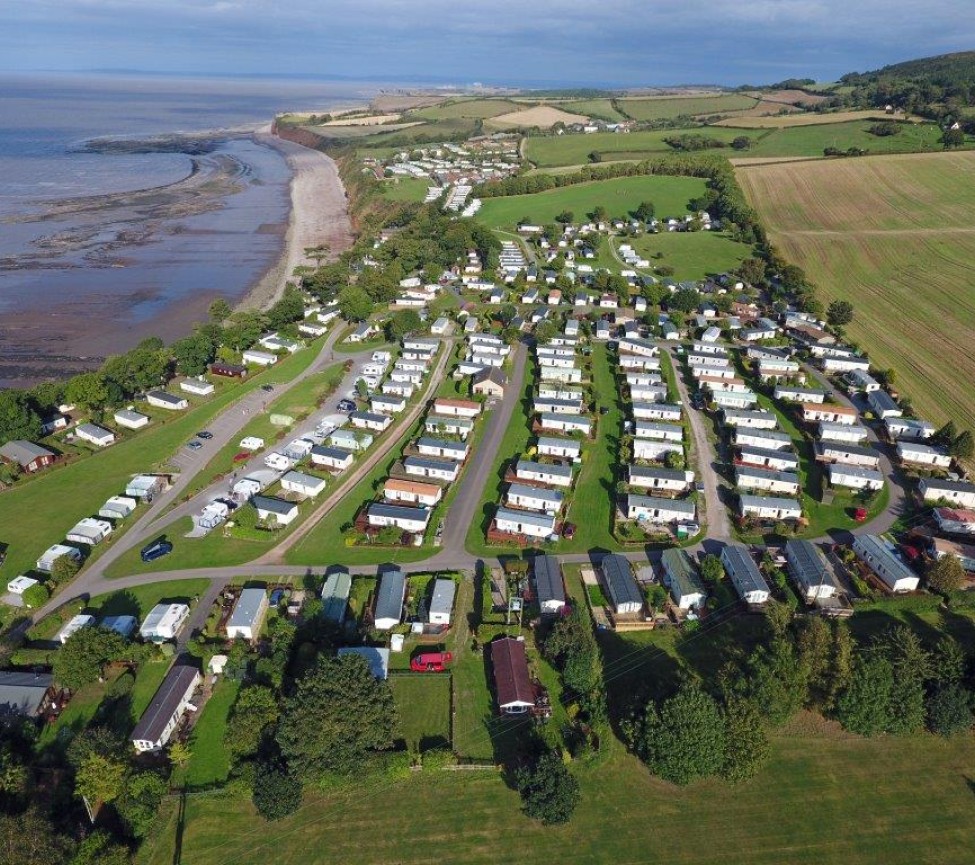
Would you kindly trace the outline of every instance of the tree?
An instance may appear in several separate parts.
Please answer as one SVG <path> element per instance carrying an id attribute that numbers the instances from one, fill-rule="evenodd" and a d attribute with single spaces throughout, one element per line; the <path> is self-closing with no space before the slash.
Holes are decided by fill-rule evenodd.
<path id="1" fill-rule="evenodd" d="M 958 460 L 970 460 L 975 454 L 975 440 L 971 431 L 965 430 L 958 435 L 951 443 L 948 448 L 949 453 Z"/>
<path id="2" fill-rule="evenodd" d="M 72 580 L 76 575 L 80 569 L 80 563 L 71 556 L 66 554 L 58 557 L 52 564 L 50 575 L 51 582 L 56 586 L 60 586 Z"/>
<path id="3" fill-rule="evenodd" d="M 279 715 L 279 707 L 273 691 L 266 687 L 257 685 L 244 688 L 239 692 L 227 724 L 224 740 L 225 745 L 234 759 L 249 756 L 256 753 L 266 731 L 276 722 Z"/>
<path id="4" fill-rule="evenodd" d="M 220 297 L 214 300 L 209 306 L 208 313 L 211 320 L 217 322 L 223 322 L 232 314 L 232 308 L 225 298 Z"/>
<path id="5" fill-rule="evenodd" d="M 0 861 L 7 865 L 68 865 L 73 845 L 70 839 L 57 833 L 53 824 L 36 809 L 31 809 L 19 815 L 0 814 Z"/>
<path id="6" fill-rule="evenodd" d="M 289 284 L 285 289 L 281 297 L 267 312 L 268 326 L 273 329 L 278 329 L 294 322 L 301 321 L 304 317 L 304 300 L 300 291 L 295 285 Z"/>
<path id="7" fill-rule="evenodd" d="M 26 791 L 28 778 L 28 769 L 22 758 L 17 754 L 9 743 L 0 748 L 0 794 L 14 797 L 19 796 Z"/>
<path id="8" fill-rule="evenodd" d="M 945 446 L 949 446 L 956 438 L 958 434 L 956 426 L 953 420 L 948 420 L 941 428 L 937 430 L 933 437 L 934 441 L 938 444 Z"/>
<path id="9" fill-rule="evenodd" d="M 376 680 L 364 658 L 350 655 L 339 658 L 320 657 L 315 667 L 297 682 L 293 694 L 285 701 L 276 736 L 277 741 L 293 772 L 302 777 L 313 777 L 330 771 L 348 774 L 358 770 L 370 750 L 386 750 L 393 745 L 396 713 L 391 691 L 387 682 Z"/>
<path id="10" fill-rule="evenodd" d="M 169 748 L 169 758 L 172 765 L 184 769 L 189 763 L 192 757 L 192 752 L 188 745 L 179 741 L 174 741 Z"/>
<path id="11" fill-rule="evenodd" d="M 167 783 L 157 774 L 148 770 L 131 774 L 126 782 L 122 794 L 115 802 L 114 806 L 130 834 L 136 838 L 143 838 L 154 823 L 160 803 L 167 791 Z"/>
<path id="12" fill-rule="evenodd" d="M 554 323 L 546 319 L 538 323 L 535 327 L 534 334 L 538 343 L 544 344 L 550 342 L 555 336 L 557 331 Z"/>
<path id="13" fill-rule="evenodd" d="M 598 688 L 602 680 L 602 672 L 600 652 L 593 633 L 588 615 L 583 607 L 575 606 L 569 615 L 557 621 L 545 639 L 542 648 L 547 659 L 560 670 L 566 687 L 576 694 L 586 694 Z"/>
<path id="14" fill-rule="evenodd" d="M 637 206 L 633 212 L 633 216 L 638 220 L 644 222 L 648 222 L 654 218 L 655 214 L 655 207 L 653 203 L 647 200 L 644 200 Z"/>
<path id="15" fill-rule="evenodd" d="M 574 218 L 574 213 L 570 210 L 562 210 L 555 218 L 556 222 L 564 226 L 573 222 Z"/>
<path id="16" fill-rule="evenodd" d="M 970 730 L 973 724 L 972 695 L 961 684 L 955 683 L 938 688 L 932 693 L 927 702 L 927 727 L 933 733 L 946 737 Z"/>
<path id="17" fill-rule="evenodd" d="M 116 632 L 100 627 L 86 627 L 79 630 L 70 637 L 56 654 L 52 666 L 52 672 L 56 681 L 63 686 L 74 691 L 100 678 L 103 668 L 108 662 L 125 657 L 129 650 L 126 640 Z"/>
<path id="18" fill-rule="evenodd" d="M 669 309 L 674 309 L 686 313 L 690 313 L 697 309 L 700 304 L 700 295 L 697 290 L 690 288 L 682 288 L 673 294 L 667 304 Z"/>
<path id="19" fill-rule="evenodd" d="M 827 320 L 829 324 L 835 327 L 842 327 L 852 322 L 854 315 L 853 305 L 850 302 L 842 300 L 833 300 L 827 308 Z"/>
<path id="20" fill-rule="evenodd" d="M 85 798 L 92 807 L 97 803 L 110 803 L 122 794 L 128 766 L 122 761 L 91 752 L 83 761 L 76 771 L 75 782 L 75 794 Z"/>
<path id="21" fill-rule="evenodd" d="M 731 782 L 741 782 L 754 776 L 769 757 L 770 747 L 762 715 L 752 703 L 740 698 L 732 698 L 725 709 L 725 736 L 726 744 L 721 774 Z"/>
<path id="22" fill-rule="evenodd" d="M 343 317 L 350 322 L 365 321 L 373 312 L 373 301 L 363 289 L 353 284 L 342 289 L 338 296 L 338 306 Z"/>
<path id="23" fill-rule="evenodd" d="M 78 405 L 88 409 L 97 409 L 103 407 L 108 402 L 109 392 L 104 377 L 99 373 L 92 372 L 78 375 L 69 379 L 65 387 L 65 398 L 69 403 Z"/>
<path id="24" fill-rule="evenodd" d="M 737 136 L 732 140 L 731 145 L 734 150 L 745 150 L 750 147 L 751 141 L 747 136 Z"/>
<path id="25" fill-rule="evenodd" d="M 931 655 L 931 680 L 937 685 L 959 684 L 965 677 L 968 664 L 968 659 L 962 647 L 957 640 L 949 636 L 943 636 L 935 645 Z"/>
<path id="26" fill-rule="evenodd" d="M 42 427 L 41 418 L 31 406 L 30 400 L 23 392 L 15 390 L 0 390 L 0 443 L 20 439 L 33 441 L 41 437 Z"/>
<path id="27" fill-rule="evenodd" d="M 877 642 L 877 649 L 886 653 L 893 667 L 894 681 L 890 699 L 890 732 L 901 733 L 912 733 L 923 729 L 925 721 L 925 685 L 931 674 L 931 658 L 916 632 L 904 626 L 897 626 L 887 631 Z"/>
<path id="28" fill-rule="evenodd" d="M 422 322 L 418 313 L 412 309 L 394 311 L 384 327 L 387 338 L 392 341 L 397 341 L 410 334 L 414 333 L 422 328 Z"/>
<path id="29" fill-rule="evenodd" d="M 764 282 L 766 268 L 765 263 L 762 259 L 756 258 L 750 258 L 743 261 L 738 268 L 738 273 L 747 284 L 754 285 L 758 285 Z"/>
<path id="30" fill-rule="evenodd" d="M 512 304 L 502 305 L 498 313 L 498 319 L 505 327 L 517 316 L 518 312 L 517 307 Z"/>
<path id="31" fill-rule="evenodd" d="M 114 841 L 111 834 L 105 830 L 98 830 L 82 841 L 69 865 L 129 865 L 131 860 L 128 848 Z"/>
<path id="32" fill-rule="evenodd" d="M 280 819 L 297 811 L 301 804 L 302 796 L 302 786 L 300 781 L 281 766 L 268 763 L 259 763 L 255 772 L 252 798 L 257 811 L 268 821 Z"/>
<path id="33" fill-rule="evenodd" d="M 216 344 L 203 333 L 198 332 L 173 343 L 171 350 L 178 371 L 184 375 L 191 376 L 198 376 L 204 373 L 210 363 L 214 360 L 216 352 Z"/>
<path id="34" fill-rule="evenodd" d="M 515 784 L 522 798 L 524 814 L 547 825 L 563 824 L 569 821 L 580 799 L 579 783 L 568 770 L 558 753 L 553 751 L 546 751 L 530 766 L 519 769 L 515 775 Z"/>
<path id="35" fill-rule="evenodd" d="M 726 741 L 725 724 L 716 701 L 697 686 L 684 683 L 677 693 L 664 701 L 659 708 L 651 701 L 647 705 L 642 715 L 628 727 L 631 747 L 654 774 L 678 784 L 687 784 L 694 780 L 718 774 L 724 766 Z"/>
<path id="36" fill-rule="evenodd" d="M 967 578 L 960 560 L 956 555 L 948 554 L 930 563 L 927 568 L 925 574 L 929 590 L 940 594 L 947 595 L 958 590 Z"/>
<path id="37" fill-rule="evenodd" d="M 887 732 L 891 726 L 890 705 L 894 682 L 893 666 L 887 658 L 874 651 L 858 658 L 854 666 L 849 687 L 837 700 L 837 716 L 841 724 L 849 731 L 867 736 Z"/>
<path id="38" fill-rule="evenodd" d="M 784 637 L 775 637 L 769 643 L 759 645 L 749 658 L 747 663 L 748 677 L 744 685 L 747 694 L 755 705 L 760 706 L 771 724 L 781 725 L 802 708 L 808 697 L 808 674 L 799 663 L 794 646 L 790 640 Z"/>
<path id="39" fill-rule="evenodd" d="M 800 664 L 807 672 L 811 696 L 817 705 L 822 705 L 829 690 L 832 674 L 833 635 L 829 624 L 820 616 L 807 616 L 797 620 L 796 648 Z"/>
<path id="40" fill-rule="evenodd" d="M 952 149 L 958 147 L 964 146 L 965 142 L 965 132 L 961 129 L 949 128 L 944 131 L 941 139 L 944 149 Z"/>
<path id="41" fill-rule="evenodd" d="M 606 222 L 609 218 L 609 213 L 606 207 L 600 204 L 595 207 L 592 212 L 591 215 L 592 220 L 597 223 Z"/>
<path id="42" fill-rule="evenodd" d="M 29 609 L 38 609 L 43 606 L 50 596 L 50 592 L 46 585 L 40 583 L 31 586 L 23 592 L 22 599 L 25 606 Z"/>
<path id="43" fill-rule="evenodd" d="M 708 585 L 715 586 L 725 577 L 725 570 L 720 557 L 712 554 L 708 554 L 701 559 L 700 571 L 702 577 Z"/>

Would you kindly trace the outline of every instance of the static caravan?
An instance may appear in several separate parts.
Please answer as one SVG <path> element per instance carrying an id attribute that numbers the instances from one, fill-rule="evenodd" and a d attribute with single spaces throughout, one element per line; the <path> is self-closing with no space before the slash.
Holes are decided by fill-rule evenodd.
<path id="1" fill-rule="evenodd" d="M 721 555 L 721 561 L 739 597 L 748 604 L 763 604 L 768 601 L 770 594 L 768 585 L 745 546 L 737 544 L 727 544 L 723 549 Z"/>

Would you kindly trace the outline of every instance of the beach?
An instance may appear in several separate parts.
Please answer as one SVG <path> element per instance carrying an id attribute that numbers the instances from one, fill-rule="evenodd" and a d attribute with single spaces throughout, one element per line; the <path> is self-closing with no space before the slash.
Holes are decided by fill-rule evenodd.
<path id="1" fill-rule="evenodd" d="M 290 184 L 291 207 L 282 251 L 278 260 L 252 287 L 237 307 L 243 309 L 264 309 L 274 303 L 282 294 L 296 267 L 316 263 L 304 253 L 308 249 L 324 245 L 328 247 L 330 261 L 353 244 L 353 235 L 345 189 L 339 176 L 336 163 L 326 154 L 280 138 L 272 134 L 268 125 L 253 136 L 257 142 L 275 149 L 283 155 L 292 173 Z"/>

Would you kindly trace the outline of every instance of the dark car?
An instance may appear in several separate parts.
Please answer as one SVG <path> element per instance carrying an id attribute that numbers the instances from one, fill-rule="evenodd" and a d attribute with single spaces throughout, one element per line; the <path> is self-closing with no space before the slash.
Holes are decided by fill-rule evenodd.
<path id="1" fill-rule="evenodd" d="M 262 391 L 268 392 L 271 392 L 273 389 L 273 385 L 271 384 L 265 384 L 261 386 Z"/>
<path id="2" fill-rule="evenodd" d="M 273 607 L 277 607 L 280 603 L 284 596 L 284 589 L 278 588 L 273 590 L 270 596 L 269 604 Z"/>
<path id="3" fill-rule="evenodd" d="M 157 540 L 145 546 L 140 553 L 142 560 L 147 563 L 154 561 L 172 552 L 173 548 L 173 544 L 165 540 Z"/>
<path id="4" fill-rule="evenodd" d="M 566 523 L 564 524 L 562 532 L 564 539 L 570 540 L 574 537 L 576 530 L 576 526 L 572 523 Z"/>
<path id="5" fill-rule="evenodd" d="M 338 404 L 338 408 L 340 411 L 344 411 L 351 412 L 356 410 L 356 404 L 352 400 L 346 399 L 341 399 Z"/>
<path id="6" fill-rule="evenodd" d="M 210 440 L 213 438 L 213 434 L 207 430 L 203 430 L 196 433 L 197 438 L 204 440 Z"/>
<path id="7" fill-rule="evenodd" d="M 195 451 L 201 449 L 203 446 L 202 442 L 195 440 L 191 440 L 187 445 L 188 448 Z"/>

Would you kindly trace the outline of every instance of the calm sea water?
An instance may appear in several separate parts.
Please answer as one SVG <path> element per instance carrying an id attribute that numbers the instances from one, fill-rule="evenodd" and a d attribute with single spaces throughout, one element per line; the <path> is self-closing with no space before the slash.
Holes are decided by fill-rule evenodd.
<path id="1" fill-rule="evenodd" d="M 44 255 L 44 240 L 77 230 L 78 224 L 69 216 L 41 223 L 3 223 L 4 218 L 41 211 L 54 200 L 142 189 L 173 183 L 187 176 L 193 163 L 183 153 L 97 154 L 77 152 L 85 140 L 239 128 L 267 123 L 280 110 L 318 110 L 365 101 L 375 90 L 354 85 L 296 81 L 215 80 L 55 76 L 0 76 L 0 387 L 58 374 L 58 365 L 79 357 L 97 357 L 125 349 L 152 333 L 167 339 L 179 337 L 216 295 L 237 301 L 279 255 L 289 210 L 287 165 L 277 151 L 246 139 L 226 140 L 210 158 L 231 159 L 239 191 L 224 198 L 221 209 L 155 224 L 148 243 L 121 246 L 109 262 L 74 253 L 51 258 Z M 120 226 L 106 224 L 105 239 L 113 239 Z"/>

